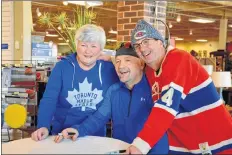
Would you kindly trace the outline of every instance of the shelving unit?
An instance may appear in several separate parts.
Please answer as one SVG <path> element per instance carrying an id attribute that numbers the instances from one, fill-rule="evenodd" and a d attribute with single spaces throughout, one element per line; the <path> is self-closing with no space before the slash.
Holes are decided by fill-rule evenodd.
<path id="1" fill-rule="evenodd" d="M 36 71 L 36 66 L 30 63 L 26 65 L 19 64 L 15 64 L 13 60 L 11 64 L 2 64 L 2 107 L 3 113 L 6 107 L 12 104 L 19 104 L 23 106 L 27 109 L 27 120 L 24 126 L 23 126 L 17 129 L 21 131 L 21 136 L 17 136 L 17 137 L 24 138 L 25 131 L 29 134 L 35 131 L 36 127 L 37 105 L 37 92 Z M 5 123 L 4 128 L 5 126 L 8 131 L 12 129 Z M 9 138 L 8 137 L 9 141 L 11 140 L 10 136 Z"/>

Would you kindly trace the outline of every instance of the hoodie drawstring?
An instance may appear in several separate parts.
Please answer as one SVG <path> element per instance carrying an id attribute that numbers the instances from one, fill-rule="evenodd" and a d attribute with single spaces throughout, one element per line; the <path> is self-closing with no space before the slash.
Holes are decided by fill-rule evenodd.
<path id="1" fill-rule="evenodd" d="M 100 63 L 99 68 L 99 77 L 101 85 L 102 85 L 102 80 L 101 73 L 101 69 L 102 63 Z"/>
<path id="2" fill-rule="evenodd" d="M 74 87 L 74 82 L 75 70 L 75 66 L 73 62 L 72 63 L 72 64 L 74 68 L 73 76 L 72 83 L 72 90 Z"/>
<path id="3" fill-rule="evenodd" d="M 74 89 L 74 83 L 75 69 L 75 65 L 70 59 L 66 58 L 63 58 L 69 61 L 72 65 L 74 68 L 73 76 L 72 81 L 72 89 Z M 101 85 L 102 85 L 102 81 L 101 70 L 102 64 L 100 61 L 99 68 L 99 77 Z"/>

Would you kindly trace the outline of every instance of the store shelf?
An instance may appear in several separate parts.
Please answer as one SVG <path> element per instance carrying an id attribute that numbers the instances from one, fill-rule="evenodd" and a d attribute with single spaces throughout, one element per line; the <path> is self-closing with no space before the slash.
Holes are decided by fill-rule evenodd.
<path id="1" fill-rule="evenodd" d="M 18 128 L 16 128 L 22 132 L 21 137 L 22 138 L 24 138 L 24 131 L 28 134 L 32 133 L 36 129 L 37 111 L 37 93 L 36 72 L 36 67 L 32 65 L 27 65 L 31 67 L 25 67 L 25 65 L 13 66 L 15 65 L 9 65 L 5 67 L 2 67 L 3 81 L 3 95 L 2 102 L 5 107 L 2 106 L 3 111 L 4 113 L 4 109 L 8 106 L 12 104 L 19 104 L 25 107 L 27 111 L 27 117 L 29 118 L 24 126 Z M 11 128 L 7 126 L 7 130 L 10 130 Z"/>

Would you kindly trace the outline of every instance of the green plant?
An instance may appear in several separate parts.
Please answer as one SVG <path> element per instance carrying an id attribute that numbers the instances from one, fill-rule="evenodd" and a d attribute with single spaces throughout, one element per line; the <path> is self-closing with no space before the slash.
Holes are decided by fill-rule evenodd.
<path id="1" fill-rule="evenodd" d="M 68 45 L 72 52 L 75 52 L 76 50 L 75 33 L 77 29 L 86 24 L 91 24 L 96 17 L 96 13 L 89 9 L 83 6 L 78 6 L 78 4 L 76 9 L 74 9 L 74 11 L 73 18 L 71 18 L 65 13 L 67 12 L 62 12 L 58 14 L 52 14 L 48 12 L 45 12 L 39 17 L 38 21 L 39 25 L 44 26 L 46 26 L 55 30 L 68 44 Z M 59 26 L 61 29 L 60 31 L 58 28 Z"/>

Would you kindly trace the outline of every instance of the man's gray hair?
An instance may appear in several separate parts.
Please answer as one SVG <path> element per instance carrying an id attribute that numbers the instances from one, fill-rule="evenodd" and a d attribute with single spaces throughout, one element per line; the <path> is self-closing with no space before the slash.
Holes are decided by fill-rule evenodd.
<path id="1" fill-rule="evenodd" d="M 78 43 L 78 41 L 87 42 L 95 42 L 100 44 L 101 50 L 103 50 L 105 46 L 106 42 L 106 37 L 104 29 L 102 27 L 92 24 L 87 24 L 79 28 L 76 32 L 75 38 L 76 42 L 76 46 Z"/>

